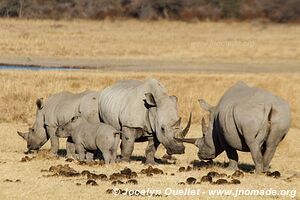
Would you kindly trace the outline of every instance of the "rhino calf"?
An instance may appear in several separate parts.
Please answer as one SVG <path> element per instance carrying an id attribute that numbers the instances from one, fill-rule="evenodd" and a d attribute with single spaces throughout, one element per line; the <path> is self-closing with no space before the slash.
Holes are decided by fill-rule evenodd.
<path id="1" fill-rule="evenodd" d="M 79 116 L 74 116 L 70 121 L 63 125 L 59 126 L 56 132 L 56 137 L 71 137 L 75 145 L 75 149 L 79 156 L 79 161 L 83 161 L 87 157 L 86 153 L 89 154 L 94 152 L 99 149 L 102 153 L 106 164 L 115 163 L 116 158 L 117 154 L 117 150 L 120 140 L 120 132 L 115 129 L 111 126 L 103 123 L 92 123 Z"/>

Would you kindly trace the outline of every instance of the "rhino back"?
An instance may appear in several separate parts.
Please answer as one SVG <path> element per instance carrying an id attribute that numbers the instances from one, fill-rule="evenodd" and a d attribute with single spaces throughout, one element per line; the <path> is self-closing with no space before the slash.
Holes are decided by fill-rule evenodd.
<path id="1" fill-rule="evenodd" d="M 103 122 L 109 124 L 118 130 L 121 130 L 121 126 L 133 127 L 138 128 L 145 128 L 146 124 L 146 118 L 147 110 L 144 105 L 145 93 L 150 92 L 157 96 L 165 94 L 165 89 L 159 84 L 157 80 L 153 79 L 150 79 L 145 81 L 129 80 L 119 82 L 103 90 L 100 95 L 99 102 L 100 115 Z"/>
<path id="2" fill-rule="evenodd" d="M 290 120 L 288 103 L 279 97 L 275 96 L 269 92 L 259 88 L 253 87 L 248 87 L 247 85 L 239 83 L 228 90 L 221 99 L 218 105 L 216 114 L 218 122 L 222 130 L 222 133 L 229 144 L 239 150 L 248 150 L 247 146 L 245 143 L 245 136 L 248 140 L 258 137 L 257 139 L 262 141 L 266 139 L 269 132 L 263 131 L 268 122 L 270 115 L 271 117 L 271 123 L 279 124 L 285 129 L 289 126 Z"/>
<path id="3" fill-rule="evenodd" d="M 87 91 L 80 93 L 76 94 L 65 91 L 53 95 L 49 97 L 49 98 L 46 102 L 44 108 L 44 115 L 45 125 L 57 127 L 60 124 L 66 123 L 68 121 L 79 111 L 79 106 L 81 98 L 85 95 L 91 93 L 91 91 Z"/>

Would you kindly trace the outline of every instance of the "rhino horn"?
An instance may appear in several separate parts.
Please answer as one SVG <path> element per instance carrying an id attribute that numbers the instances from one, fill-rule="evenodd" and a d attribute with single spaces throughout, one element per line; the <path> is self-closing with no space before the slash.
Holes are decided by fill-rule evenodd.
<path id="1" fill-rule="evenodd" d="M 178 120 L 171 126 L 174 127 L 179 127 L 181 123 L 181 118 L 180 116 L 179 120 Z"/>
<path id="2" fill-rule="evenodd" d="M 180 138 L 184 138 L 187 134 L 189 130 L 191 123 L 192 113 L 190 113 L 189 120 L 186 127 L 185 128 L 179 135 Z"/>
<path id="3" fill-rule="evenodd" d="M 30 133 L 24 133 L 17 131 L 18 135 L 22 137 L 23 139 L 27 141 L 28 135 Z"/>
<path id="4" fill-rule="evenodd" d="M 204 116 L 201 121 L 202 131 L 203 135 L 205 135 L 207 133 L 208 127 L 206 126 Z"/>
<path id="5" fill-rule="evenodd" d="M 192 144 L 195 144 L 198 138 L 173 138 L 176 140 L 180 142 L 184 142 Z"/>

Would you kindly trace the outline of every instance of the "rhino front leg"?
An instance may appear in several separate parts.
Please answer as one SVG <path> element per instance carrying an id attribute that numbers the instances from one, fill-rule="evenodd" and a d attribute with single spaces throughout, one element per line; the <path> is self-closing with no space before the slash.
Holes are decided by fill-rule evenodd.
<path id="1" fill-rule="evenodd" d="M 66 144 L 66 149 L 67 153 L 66 157 L 69 158 L 76 158 L 75 144 L 74 143 L 71 137 L 68 137 Z"/>
<path id="2" fill-rule="evenodd" d="M 51 146 L 51 153 L 52 153 L 56 155 L 58 151 L 59 145 L 59 138 L 56 136 L 55 131 L 56 133 L 56 128 L 48 126 L 46 128 L 48 134 L 50 138 Z"/>
<path id="3" fill-rule="evenodd" d="M 136 131 L 134 129 L 126 128 L 128 127 L 123 127 L 122 130 L 122 149 L 121 147 L 122 161 L 130 162 L 130 157 L 132 154 L 134 148 L 134 144 L 136 136 Z"/>
<path id="4" fill-rule="evenodd" d="M 238 156 L 237 151 L 231 147 L 227 147 L 225 151 L 226 151 L 227 156 L 229 159 L 229 164 L 228 169 L 233 170 L 237 170 L 238 168 L 238 158 L 239 160 Z"/>
<path id="5" fill-rule="evenodd" d="M 86 156 L 86 152 L 82 144 L 75 144 L 75 148 L 77 153 L 79 154 L 78 157 L 79 161 L 81 162 L 85 160 Z"/>
<path id="6" fill-rule="evenodd" d="M 148 140 L 148 145 L 145 151 L 146 159 L 145 164 L 149 164 L 154 165 L 156 164 L 154 157 L 155 159 L 155 154 L 160 143 L 157 139 L 156 137 L 149 137 Z"/>

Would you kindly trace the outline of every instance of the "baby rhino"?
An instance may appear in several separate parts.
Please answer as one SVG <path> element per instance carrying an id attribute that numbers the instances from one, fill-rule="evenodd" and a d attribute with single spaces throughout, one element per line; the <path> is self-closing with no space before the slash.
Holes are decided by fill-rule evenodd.
<path id="1" fill-rule="evenodd" d="M 79 116 L 74 116 L 70 121 L 63 125 L 58 127 L 56 131 L 56 136 L 61 137 L 71 137 L 75 145 L 75 149 L 79 156 L 79 161 L 83 161 L 87 157 L 91 157 L 85 154 L 89 154 L 93 153 L 99 149 L 102 153 L 106 164 L 115 163 L 116 158 L 117 154 L 117 150 L 120 140 L 120 131 L 118 131 L 111 126 L 103 123 L 92 123 L 87 121 L 83 118 Z"/>

